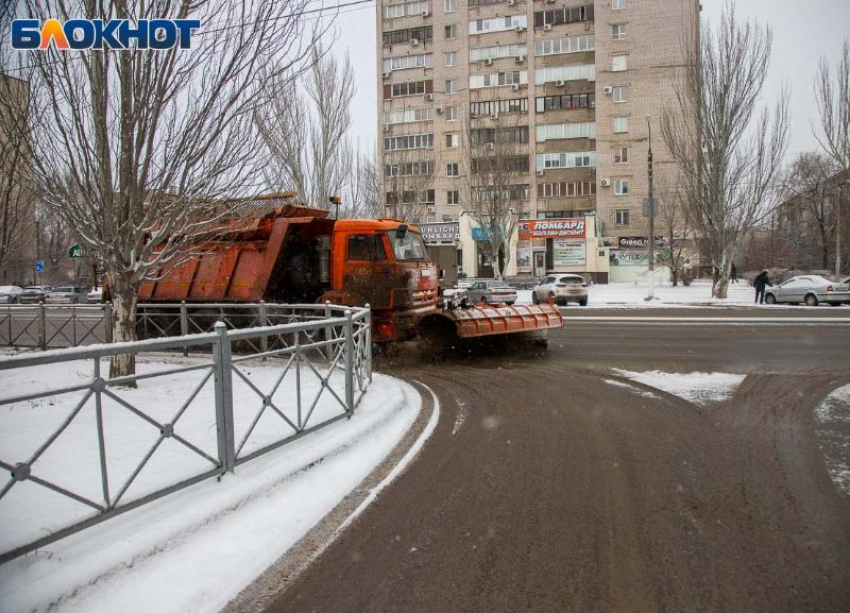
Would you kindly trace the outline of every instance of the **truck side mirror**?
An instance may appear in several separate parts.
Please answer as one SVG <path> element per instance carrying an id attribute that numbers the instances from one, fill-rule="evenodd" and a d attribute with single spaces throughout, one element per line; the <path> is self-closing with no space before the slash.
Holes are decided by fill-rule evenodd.
<path id="1" fill-rule="evenodd" d="M 408 225 L 406 224 L 400 224 L 396 230 L 396 237 L 400 239 L 404 239 L 406 236 L 408 229 Z"/>
<path id="2" fill-rule="evenodd" d="M 445 276 L 445 271 L 444 269 L 440 269 L 439 272 L 439 279 L 442 280 Z"/>

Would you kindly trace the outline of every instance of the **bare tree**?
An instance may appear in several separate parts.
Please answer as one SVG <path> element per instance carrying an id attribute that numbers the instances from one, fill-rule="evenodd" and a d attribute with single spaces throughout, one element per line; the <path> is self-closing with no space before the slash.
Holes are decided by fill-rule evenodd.
<path id="1" fill-rule="evenodd" d="M 32 172 L 32 148 L 33 144 L 32 125 L 39 120 L 38 111 L 30 94 L 30 88 L 27 80 L 2 73 L 7 63 L 4 57 L 0 62 L 0 270 L 12 260 L 17 260 L 25 255 L 24 251 L 32 245 L 34 222 Z"/>
<path id="2" fill-rule="evenodd" d="M 312 52 L 312 67 L 302 80 L 294 80 L 287 74 L 279 74 L 265 79 L 264 102 L 256 108 L 255 119 L 262 139 L 270 153 L 270 164 L 265 173 L 267 182 L 276 189 L 296 191 L 306 203 L 328 209 L 330 196 L 340 196 L 349 203 L 357 186 L 354 148 L 348 134 L 352 121 L 350 109 L 356 90 L 353 70 L 348 55 L 342 61 L 324 51 L 320 45 L 315 45 Z"/>
<path id="3" fill-rule="evenodd" d="M 468 172 L 465 173 L 464 210 L 482 229 L 483 240 L 478 243 L 483 246 L 493 265 L 494 274 L 497 279 L 502 279 L 511 259 L 510 243 L 517 229 L 518 222 L 527 205 L 528 193 L 529 154 L 528 150 L 529 128 L 515 117 L 511 120 L 505 119 L 490 120 L 492 124 L 485 127 L 479 127 L 470 121 L 464 135 L 464 163 L 468 164 Z"/>
<path id="4" fill-rule="evenodd" d="M 657 210 L 657 219 L 659 223 L 659 228 L 667 243 L 662 258 L 663 262 L 669 266 L 672 285 L 676 287 L 685 274 L 685 264 L 689 256 L 688 245 L 691 238 L 691 233 L 687 218 L 685 203 L 681 193 L 677 191 L 666 189 L 663 179 L 657 181 L 659 185 L 659 193 L 664 193 Z M 685 284 L 689 284 L 689 280 L 685 280 Z"/>
<path id="5" fill-rule="evenodd" d="M 663 112 L 662 131 L 665 143 L 680 173 L 681 189 L 689 221 L 717 273 L 712 289 L 712 296 L 723 298 L 727 295 L 731 264 L 743 237 L 766 216 L 779 193 L 773 188 L 788 143 L 788 118 L 787 97 L 783 96 L 771 113 L 765 109 L 759 114 L 758 99 L 768 71 L 773 35 L 767 26 L 739 22 L 731 5 L 726 6 L 717 31 L 705 24 L 697 41 L 687 46 L 690 50 L 683 76 L 675 85 L 675 98 Z"/>
<path id="6" fill-rule="evenodd" d="M 113 301 L 115 340 L 134 340 L 137 292 L 142 280 L 177 262 L 194 236 L 214 229 L 226 212 L 211 213 L 210 201 L 254 192 L 260 184 L 263 152 L 253 127 L 253 112 L 262 98 L 266 78 L 296 78 L 311 59 L 309 49 L 320 33 L 320 21 L 309 27 L 304 16 L 309 0 L 182 0 L 173 2 L 41 0 L 21 2 L 23 16 L 38 19 L 59 15 L 107 19 L 200 18 L 203 27 L 192 36 L 192 48 L 150 51 L 137 48 L 121 51 L 62 51 L 53 47 L 27 56 L 37 69 L 33 95 L 41 96 L 49 108 L 49 120 L 40 123 L 35 140 L 35 173 L 44 202 L 64 219 L 89 255 L 103 262 Z M 112 361 L 113 376 L 127 375 L 135 370 L 133 359 L 126 357 Z"/>
<path id="7" fill-rule="evenodd" d="M 376 155 L 374 149 L 370 152 L 360 151 L 357 156 L 356 167 L 344 204 L 342 216 L 353 218 L 377 218 L 384 215 L 384 207 L 381 200 L 380 191 L 380 178 L 376 163 Z"/>
<path id="8" fill-rule="evenodd" d="M 411 223 L 421 223 L 428 215 L 428 206 L 434 204 L 434 181 L 436 174 L 436 164 L 433 158 L 433 147 L 424 149 L 396 149 L 384 158 L 384 167 L 378 171 L 383 172 L 383 200 L 394 217 Z M 405 138 L 405 134 L 399 138 Z"/>
<path id="9" fill-rule="evenodd" d="M 835 275 L 840 277 L 842 252 L 841 239 L 843 230 L 842 221 L 842 210 L 850 199 L 850 39 L 845 39 L 841 56 L 832 72 L 828 59 L 822 58 L 815 84 L 820 120 L 819 133 L 815 131 L 818 141 L 825 153 L 832 159 L 843 174 L 844 183 L 838 186 L 838 197 L 834 203 L 835 233 Z"/>
<path id="10" fill-rule="evenodd" d="M 809 255 L 810 247 L 815 239 L 819 253 L 813 254 L 818 266 L 826 270 L 829 266 L 830 237 L 836 228 L 834 216 L 830 212 L 830 206 L 835 204 L 836 187 L 834 178 L 838 170 L 834 161 L 825 155 L 815 152 L 805 152 L 798 155 L 788 167 L 781 179 L 783 202 L 778 211 L 784 232 L 795 256 Z M 811 267 L 811 262 L 806 262 L 806 267 Z M 799 267 L 800 262 L 795 262 L 794 266 Z"/>

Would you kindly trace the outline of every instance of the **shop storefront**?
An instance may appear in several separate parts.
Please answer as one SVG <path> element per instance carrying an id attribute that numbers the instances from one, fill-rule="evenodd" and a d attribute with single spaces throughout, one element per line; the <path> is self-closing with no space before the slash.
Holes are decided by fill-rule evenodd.
<path id="1" fill-rule="evenodd" d="M 455 285 L 459 274 L 462 270 L 462 262 L 463 254 L 459 244 L 460 238 L 460 224 L 456 222 L 446 222 L 444 223 L 426 223 L 418 226 L 425 242 L 430 259 L 436 264 L 439 270 L 443 271 L 444 276 L 442 282 L 444 286 L 450 287 Z"/>
<path id="2" fill-rule="evenodd" d="M 649 241 L 647 237 L 618 237 L 617 242 L 617 248 L 610 251 L 610 274 L 611 282 L 631 282 L 644 280 L 648 272 L 648 253 Z M 655 251 L 656 255 L 656 281 L 661 282 L 666 282 L 669 276 L 669 271 L 663 262 L 664 249 L 667 249 L 666 243 L 661 237 L 656 237 Z"/>

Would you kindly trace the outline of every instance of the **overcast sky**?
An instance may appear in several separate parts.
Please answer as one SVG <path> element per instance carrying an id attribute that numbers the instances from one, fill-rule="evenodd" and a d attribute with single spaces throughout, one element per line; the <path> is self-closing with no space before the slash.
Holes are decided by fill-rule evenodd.
<path id="1" fill-rule="evenodd" d="M 820 56 L 838 58 L 844 36 L 850 35 L 850 0 L 737 0 L 735 4 L 740 17 L 762 20 L 774 30 L 773 55 L 769 77 L 763 92 L 763 101 L 774 101 L 780 93 L 784 83 L 789 89 L 792 126 L 790 153 L 795 154 L 800 151 L 817 147 L 811 127 L 817 112 L 814 95 L 814 78 Z M 357 93 L 354 109 L 354 136 L 360 140 L 361 146 L 370 146 L 375 142 L 377 121 L 376 62 L 376 10 L 374 2 L 347 9 L 337 20 L 336 52 L 340 53 L 349 52 L 356 72 Z M 703 0 L 703 19 L 718 20 L 725 0 Z M 351 0 L 338 0 L 343 3 Z"/>

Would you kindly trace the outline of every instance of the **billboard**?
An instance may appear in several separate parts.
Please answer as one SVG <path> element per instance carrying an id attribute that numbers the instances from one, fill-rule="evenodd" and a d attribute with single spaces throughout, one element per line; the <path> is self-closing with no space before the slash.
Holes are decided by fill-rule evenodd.
<path id="1" fill-rule="evenodd" d="M 585 240 L 581 238 L 569 238 L 565 239 L 552 239 L 552 248 L 553 266 L 560 267 L 585 266 L 586 262 L 586 251 Z"/>
<path id="2" fill-rule="evenodd" d="M 565 219 L 543 219 L 520 222 L 519 227 L 519 239 L 564 238 L 584 238 L 585 234 L 586 226 L 584 218 L 569 218 Z"/>
<path id="3" fill-rule="evenodd" d="M 429 244 L 444 242 L 451 242 L 456 243 L 459 238 L 459 222 L 446 222 L 444 223 L 431 223 L 419 224 L 418 227 L 426 243 Z"/>

